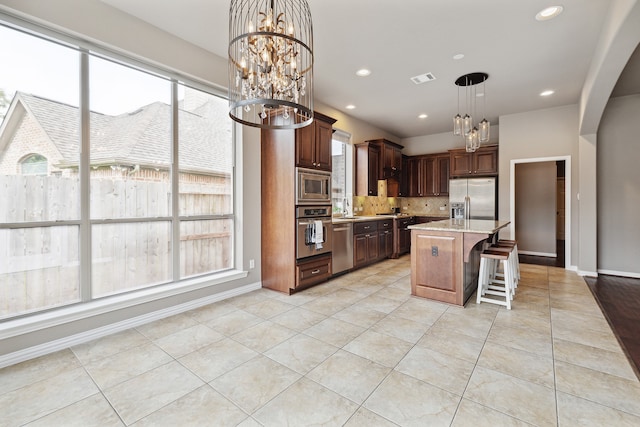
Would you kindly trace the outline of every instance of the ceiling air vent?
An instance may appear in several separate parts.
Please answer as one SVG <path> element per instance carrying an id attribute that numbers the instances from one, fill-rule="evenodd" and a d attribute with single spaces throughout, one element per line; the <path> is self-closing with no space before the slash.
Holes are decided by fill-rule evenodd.
<path id="1" fill-rule="evenodd" d="M 428 72 L 417 76 L 411 77 L 411 80 L 416 84 L 421 84 L 426 82 L 435 80 L 437 78 L 430 72 Z"/>

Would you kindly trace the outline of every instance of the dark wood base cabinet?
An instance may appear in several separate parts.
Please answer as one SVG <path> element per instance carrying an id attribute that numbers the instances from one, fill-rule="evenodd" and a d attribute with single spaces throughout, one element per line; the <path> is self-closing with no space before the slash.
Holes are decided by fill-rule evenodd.
<path id="1" fill-rule="evenodd" d="M 296 290 L 299 290 L 326 280 L 330 278 L 332 273 L 331 260 L 331 254 L 326 255 L 320 255 L 316 257 L 307 258 L 297 261 L 296 266 Z"/>
<path id="2" fill-rule="evenodd" d="M 410 225 L 415 224 L 415 217 L 408 217 L 404 218 L 396 218 L 394 221 L 394 246 L 391 258 L 397 258 L 406 253 L 410 252 L 411 244 L 411 230 L 407 228 Z"/>

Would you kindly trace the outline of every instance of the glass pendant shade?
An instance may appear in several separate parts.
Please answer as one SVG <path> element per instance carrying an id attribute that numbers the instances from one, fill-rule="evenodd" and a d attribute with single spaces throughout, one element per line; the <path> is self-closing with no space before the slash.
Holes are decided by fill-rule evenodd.
<path id="1" fill-rule="evenodd" d="M 458 113 L 453 119 L 454 126 L 453 129 L 453 134 L 458 136 L 462 134 L 462 118 Z"/>
<path id="2" fill-rule="evenodd" d="M 474 127 L 469 133 L 469 134 L 465 136 L 465 148 L 467 152 L 475 152 L 479 147 L 479 139 L 478 132 L 477 128 Z"/>
<path id="3" fill-rule="evenodd" d="M 484 117 L 483 119 L 479 124 L 479 141 L 480 143 L 484 143 L 489 142 L 490 134 L 490 123 Z"/>
<path id="4" fill-rule="evenodd" d="M 463 132 L 465 136 L 469 134 L 471 132 L 472 128 L 473 121 L 472 117 L 466 114 L 463 118 Z"/>
<path id="5" fill-rule="evenodd" d="M 313 119 L 313 39 L 310 9 L 307 0 L 231 0 L 229 22 L 228 76 L 229 80 L 229 115 L 233 120 L 249 126 L 271 129 L 286 129 L 299 128 L 310 124 Z"/>

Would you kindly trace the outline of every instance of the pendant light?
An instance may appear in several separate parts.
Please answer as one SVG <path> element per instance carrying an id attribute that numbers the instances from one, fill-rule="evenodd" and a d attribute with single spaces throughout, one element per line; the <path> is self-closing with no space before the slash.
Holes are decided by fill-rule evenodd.
<path id="1" fill-rule="evenodd" d="M 237 122 L 250 126 L 269 129 L 290 129 L 304 127 L 313 121 L 313 40 L 311 15 L 307 0 L 231 0 L 229 20 L 229 36 L 228 65 L 230 117 Z"/>
<path id="2" fill-rule="evenodd" d="M 456 79 L 455 83 L 458 87 L 458 112 L 453 119 L 454 125 L 453 134 L 464 137 L 466 152 L 474 152 L 480 147 L 481 143 L 488 142 L 489 138 L 490 124 L 486 117 L 475 126 L 473 121 L 473 117 L 476 113 L 476 104 L 477 100 L 476 85 L 483 82 L 484 95 L 484 105 L 486 108 L 486 87 L 484 83 L 488 77 L 488 73 L 476 72 L 463 75 Z M 465 87 L 465 112 L 464 116 L 460 116 L 460 87 Z"/>

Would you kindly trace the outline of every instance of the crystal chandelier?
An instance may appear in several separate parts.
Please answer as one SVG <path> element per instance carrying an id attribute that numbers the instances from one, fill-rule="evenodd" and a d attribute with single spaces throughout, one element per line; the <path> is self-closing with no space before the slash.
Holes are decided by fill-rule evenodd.
<path id="1" fill-rule="evenodd" d="M 236 121 L 249 126 L 272 129 L 286 129 L 299 128 L 310 124 L 313 119 L 313 95 L 312 86 L 313 64 L 313 43 L 311 15 L 307 0 L 231 0 L 229 24 L 229 93 L 230 117 Z"/>
<path id="2" fill-rule="evenodd" d="M 454 82 L 458 87 L 458 113 L 453 119 L 453 131 L 454 135 L 464 136 L 466 152 L 474 152 L 479 148 L 481 143 L 485 143 L 489 141 L 490 125 L 489 121 L 484 117 L 476 126 L 473 122 L 473 116 L 476 112 L 476 102 L 477 96 L 476 85 L 483 83 L 483 95 L 484 106 L 486 106 L 486 91 L 484 86 L 488 77 L 488 73 L 477 72 L 462 75 Z M 460 116 L 460 87 L 465 86 L 465 112 L 464 116 Z"/>

